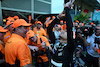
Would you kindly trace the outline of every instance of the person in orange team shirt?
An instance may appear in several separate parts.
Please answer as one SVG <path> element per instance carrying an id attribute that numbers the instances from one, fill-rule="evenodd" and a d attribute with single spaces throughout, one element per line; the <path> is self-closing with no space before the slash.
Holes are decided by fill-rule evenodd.
<path id="1" fill-rule="evenodd" d="M 7 67 L 5 66 L 5 62 L 6 62 L 4 58 L 3 58 L 5 54 L 4 47 L 4 41 L 3 43 L 4 36 L 8 30 L 3 29 L 2 25 L 1 27 L 0 25 L 0 67 Z"/>
<path id="2" fill-rule="evenodd" d="M 59 28 L 60 27 L 61 28 L 61 32 L 65 30 L 66 28 L 66 23 L 62 20 L 60 20 Z"/>
<path id="3" fill-rule="evenodd" d="M 41 26 L 42 25 L 41 21 L 37 21 L 36 23 L 36 27 L 34 29 L 33 27 L 33 32 L 38 36 L 47 36 L 46 32 L 45 31 Z"/>
<path id="4" fill-rule="evenodd" d="M 16 22 L 15 20 L 13 24 L 14 32 L 11 37 L 7 42 L 5 46 L 5 55 L 6 63 L 7 67 L 15 66 L 19 67 L 23 67 L 21 66 L 26 67 L 33 67 L 31 63 L 32 63 L 31 53 L 24 38 L 26 37 L 26 34 L 28 30 L 28 27 L 32 24 L 27 23 L 24 19 L 17 19 Z"/>
<path id="5" fill-rule="evenodd" d="M 5 36 L 4 37 L 4 43 L 6 43 L 11 36 L 11 34 L 12 34 L 14 29 L 13 26 L 14 19 L 12 18 L 8 20 L 6 24 L 7 26 L 8 31 L 7 31 Z"/>
<path id="6" fill-rule="evenodd" d="M 47 56 L 47 53 L 45 52 L 51 51 L 52 53 L 52 49 L 49 43 L 47 38 L 43 36 L 36 36 L 34 32 L 31 30 L 30 29 L 27 33 L 27 39 L 30 40 L 29 43 L 30 41 L 29 48 L 36 52 L 38 53 L 36 53 L 37 55 L 36 54 L 37 58 L 35 59 L 37 59 L 36 63 L 36 67 L 49 67 L 49 60 Z M 35 49 L 34 49 L 34 46 L 39 48 Z M 32 48 L 32 46 L 33 46 L 33 47 Z"/>

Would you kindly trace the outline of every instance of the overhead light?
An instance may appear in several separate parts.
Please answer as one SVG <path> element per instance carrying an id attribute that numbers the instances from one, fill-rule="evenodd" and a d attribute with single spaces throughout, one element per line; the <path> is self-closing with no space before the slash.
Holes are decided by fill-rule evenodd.
<path id="1" fill-rule="evenodd" d="M 6 19 L 3 19 L 3 22 L 6 22 Z"/>

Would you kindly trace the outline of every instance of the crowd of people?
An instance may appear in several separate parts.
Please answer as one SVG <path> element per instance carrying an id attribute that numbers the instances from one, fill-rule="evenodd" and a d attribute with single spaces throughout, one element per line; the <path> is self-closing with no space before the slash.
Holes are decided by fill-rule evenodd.
<path id="1" fill-rule="evenodd" d="M 62 67 L 63 63 L 62 57 L 64 50 L 64 49 L 67 45 L 67 24 L 65 20 L 63 20 L 61 19 L 63 18 L 65 19 L 65 11 L 62 11 L 59 15 L 50 17 L 47 17 L 45 22 L 43 24 L 41 21 L 37 20 L 32 24 L 31 23 L 27 23 L 24 19 L 19 18 L 18 16 L 10 17 L 7 18 L 6 26 L 8 26 L 4 29 L 1 25 L 0 28 L 0 67 Z M 99 25 L 92 23 L 85 24 L 81 21 L 75 20 L 77 21 L 73 22 L 73 28 L 72 30 L 73 34 L 73 38 L 74 42 L 73 46 L 75 49 L 73 53 L 73 60 L 69 65 L 72 67 L 86 67 L 84 66 L 91 67 L 99 67 L 100 65 L 100 45 L 100 25 L 98 24 Z M 72 5 L 71 0 L 65 4 L 64 7 L 70 9 L 68 8 Z M 66 61 L 65 59 L 64 61 Z"/>

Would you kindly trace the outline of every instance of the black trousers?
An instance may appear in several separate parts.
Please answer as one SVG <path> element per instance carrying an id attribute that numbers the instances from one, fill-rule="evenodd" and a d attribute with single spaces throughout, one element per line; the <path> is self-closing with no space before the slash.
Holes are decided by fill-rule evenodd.
<path id="1" fill-rule="evenodd" d="M 87 53 L 86 60 L 86 65 L 87 67 L 91 67 L 92 64 L 93 66 L 94 67 L 99 67 L 98 61 L 99 63 L 98 57 L 93 57 Z"/>

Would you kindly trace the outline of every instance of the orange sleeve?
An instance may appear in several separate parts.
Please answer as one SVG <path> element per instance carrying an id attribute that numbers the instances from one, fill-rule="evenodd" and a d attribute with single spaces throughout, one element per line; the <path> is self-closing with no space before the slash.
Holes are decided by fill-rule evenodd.
<path id="1" fill-rule="evenodd" d="M 32 45 L 32 42 L 28 39 L 26 40 L 27 44 L 28 45 Z"/>
<path id="2" fill-rule="evenodd" d="M 50 46 L 50 44 L 47 38 L 46 37 L 42 37 L 42 38 L 44 42 L 45 40 L 46 46 Z"/>
<path id="3" fill-rule="evenodd" d="M 18 46 L 18 51 L 17 49 L 18 53 L 17 51 L 17 56 L 20 62 L 20 66 L 23 66 L 27 64 L 30 64 L 31 62 L 30 55 L 31 57 L 30 52 L 30 51 L 28 47 L 28 46 L 22 43 Z"/>
<path id="4" fill-rule="evenodd" d="M 43 28 L 43 32 L 42 30 L 44 36 L 48 36 L 47 35 L 44 29 Z"/>

